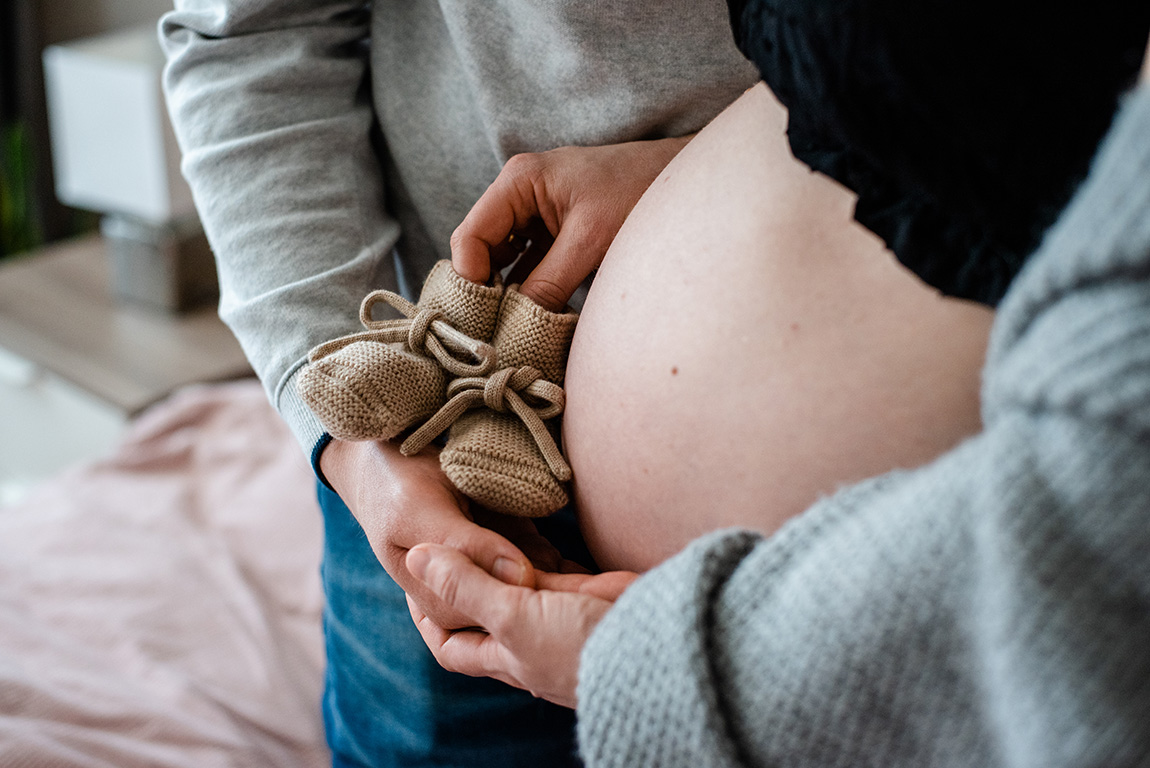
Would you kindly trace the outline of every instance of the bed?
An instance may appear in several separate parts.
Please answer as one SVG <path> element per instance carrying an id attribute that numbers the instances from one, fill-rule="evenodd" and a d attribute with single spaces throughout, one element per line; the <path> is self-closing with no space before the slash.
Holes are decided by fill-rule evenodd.
<path id="1" fill-rule="evenodd" d="M 322 600 L 318 571 L 322 534 L 312 475 L 296 442 L 272 410 L 254 380 L 186 389 L 139 417 L 113 455 L 69 470 L 16 505 L 0 508 L 0 766 L 14 768 L 83 766 L 89 768 L 253 766 L 304 767 L 329 765 L 319 708 L 323 679 Z"/>

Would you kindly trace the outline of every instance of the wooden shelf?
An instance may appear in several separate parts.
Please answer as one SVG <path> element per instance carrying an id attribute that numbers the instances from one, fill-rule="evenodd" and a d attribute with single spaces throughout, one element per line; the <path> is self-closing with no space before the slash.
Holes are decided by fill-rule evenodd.
<path id="1" fill-rule="evenodd" d="M 95 234 L 0 262 L 0 346 L 93 394 L 131 416 L 187 384 L 234 379 L 253 374 L 237 342 L 211 306 L 180 315 L 167 315 L 149 308 L 129 306 L 113 299 L 108 287 L 108 263 L 103 240 Z"/>

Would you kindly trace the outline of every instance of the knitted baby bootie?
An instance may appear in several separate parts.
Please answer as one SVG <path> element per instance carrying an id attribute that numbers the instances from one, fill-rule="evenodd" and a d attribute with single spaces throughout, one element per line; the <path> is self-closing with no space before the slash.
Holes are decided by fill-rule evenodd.
<path id="1" fill-rule="evenodd" d="M 359 319 L 368 330 L 323 343 L 309 352 L 309 362 L 297 379 L 300 395 L 332 437 L 342 440 L 389 440 L 443 407 L 449 376 L 484 376 L 493 369 L 497 358 L 490 344 L 504 289 L 498 278 L 492 287 L 465 281 L 452 268 L 449 260 L 438 261 L 426 280 L 417 306 L 391 291 L 374 291 L 363 300 Z M 405 318 L 379 321 L 372 319 L 372 308 L 382 300 L 399 310 Z"/>
<path id="2" fill-rule="evenodd" d="M 568 353 L 578 317 L 574 312 L 555 313 L 544 309 L 512 287 L 506 289 L 492 343 L 498 354 L 498 371 L 488 376 L 458 378 L 448 384 L 448 404 L 404 443 L 405 450 L 416 449 L 450 425 L 449 441 L 440 455 L 441 466 L 452 483 L 467 496 L 493 511 L 525 517 L 544 517 L 568 503 L 566 487 L 572 473 L 557 444 L 559 419 L 565 403 L 563 384 Z"/>

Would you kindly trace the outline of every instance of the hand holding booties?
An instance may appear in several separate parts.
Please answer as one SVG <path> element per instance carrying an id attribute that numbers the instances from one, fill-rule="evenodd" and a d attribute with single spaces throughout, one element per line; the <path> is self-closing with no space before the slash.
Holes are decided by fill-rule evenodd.
<path id="1" fill-rule="evenodd" d="M 333 437 L 346 440 L 390 439 L 415 426 L 400 447 L 405 456 L 418 452 L 447 428 L 451 432 L 439 459 L 447 477 L 468 497 L 496 512 L 531 517 L 548 515 L 566 504 L 571 471 L 558 446 L 558 428 L 565 401 L 562 387 L 569 348 L 578 317 L 574 312 L 550 313 L 512 287 L 484 286 L 461 279 L 445 260 L 432 269 L 416 306 L 387 291 L 375 291 L 364 300 L 360 318 L 368 330 L 322 344 L 309 354 L 311 362 L 298 379 L 302 397 Z M 371 321 L 371 307 L 383 299 L 407 315 L 405 320 Z"/>

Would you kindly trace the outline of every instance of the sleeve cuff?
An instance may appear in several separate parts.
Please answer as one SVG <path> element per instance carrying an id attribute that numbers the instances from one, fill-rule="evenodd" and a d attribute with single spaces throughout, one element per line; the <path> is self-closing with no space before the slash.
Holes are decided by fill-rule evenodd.
<path id="1" fill-rule="evenodd" d="M 333 438 L 324 429 L 320 422 L 307 406 L 299 394 L 296 384 L 298 375 L 305 361 L 301 361 L 291 371 L 280 387 L 274 402 L 281 416 L 287 423 L 309 460 L 314 473 L 319 481 L 331 490 L 331 486 L 320 470 L 319 461 L 323 451 L 331 442 Z"/>

